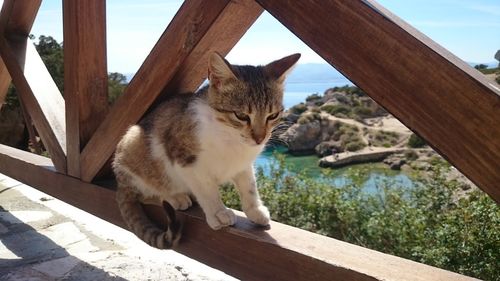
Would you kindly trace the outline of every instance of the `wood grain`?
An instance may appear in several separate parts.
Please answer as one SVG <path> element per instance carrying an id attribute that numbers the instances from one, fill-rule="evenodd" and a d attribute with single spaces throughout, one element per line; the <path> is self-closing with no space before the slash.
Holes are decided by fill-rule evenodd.
<path id="1" fill-rule="evenodd" d="M 108 112 L 108 92 L 106 46 L 106 13 L 105 0 L 89 0 L 87 1 L 63 1 L 64 59 L 64 69 L 66 116 L 67 160 L 68 174 L 75 177 L 80 177 L 80 153 Z"/>
<path id="2" fill-rule="evenodd" d="M 27 41 L 32 25 L 42 1 L 21 1 L 5 0 L 0 13 L 0 31 L 4 32 L 0 36 L 0 54 L 12 78 L 21 102 L 30 116 L 44 144 L 52 158 L 58 171 L 63 173 L 66 171 L 64 101 L 44 64 L 33 45 Z"/>
<path id="3" fill-rule="evenodd" d="M 500 202 L 500 128 L 500 93 L 481 75 L 434 42 L 379 6 L 375 1 L 343 1 L 339 0 L 323 1 L 315 1 L 257 0 L 260 4 L 303 41 L 411 129 L 423 137 L 428 143 L 496 201 Z"/>
<path id="4" fill-rule="evenodd" d="M 216 51 L 224 56 L 231 50 L 262 13 L 263 9 L 254 0 L 246 0 L 244 1 L 231 1 L 225 8 L 223 12 L 223 16 L 217 18 L 209 30 L 185 60 L 171 81 L 164 90 L 160 99 L 156 102 L 160 102 L 171 94 L 176 93 L 193 92 L 199 87 L 206 78 L 207 74 L 208 57 L 212 52 Z"/>
<path id="5" fill-rule="evenodd" d="M 9 86 L 11 82 L 11 78 L 5 65 L 3 61 L 0 56 L 0 110 L 5 101 Z"/>
<path id="6" fill-rule="evenodd" d="M 219 18 L 230 17 L 234 9 L 226 10 L 226 6 L 233 2 L 224 0 L 211 1 L 191 0 L 184 3 L 126 89 L 124 93 L 111 108 L 108 115 L 84 149 L 81 155 L 81 176 L 84 181 L 91 181 L 99 170 L 111 156 L 120 138 L 128 127 L 138 121 L 165 87 L 191 52 L 196 48 L 200 41 L 212 28 L 215 21 Z M 241 9 L 245 9 L 246 5 L 235 5 Z M 226 34 L 231 37 L 238 34 Z"/>
<path id="7" fill-rule="evenodd" d="M 465 276 L 364 248 L 275 222 L 271 223 L 270 228 L 266 229 L 256 226 L 246 219 L 241 212 L 237 212 L 238 220 L 235 226 L 216 231 L 209 228 L 199 208 L 195 207 L 179 215 L 184 222 L 183 236 L 176 251 L 244 280 L 414 280 L 418 281 L 437 280 L 476 280 Z M 50 159 L 5 146 L 0 144 L 0 171 L 5 174 L 121 227 L 125 227 L 114 199 L 114 192 L 99 186 L 83 182 L 74 178 L 54 172 L 51 165 Z M 163 209 L 156 206 L 148 205 L 144 208 L 150 216 L 158 222 L 165 221 Z"/>
<path id="8" fill-rule="evenodd" d="M 23 0 L 4 0 L 2 11 L 2 16 L 5 15 L 5 19 L 0 19 L 0 30 L 4 32 L 7 38 L 11 35 L 16 36 L 27 38 L 29 35 L 35 19 L 41 4 L 41 0 L 31 0 L 27 1 Z M 5 6 L 5 10 L 3 9 Z"/>
<path id="9" fill-rule="evenodd" d="M 11 75 L 21 102 L 29 113 L 38 132 L 58 171 L 64 173 L 66 170 L 65 147 L 65 130 L 64 107 L 64 101 L 56 86 L 37 52 L 34 46 L 25 39 L 17 42 L 8 42 L 4 39 L 0 39 L 0 53 Z"/>

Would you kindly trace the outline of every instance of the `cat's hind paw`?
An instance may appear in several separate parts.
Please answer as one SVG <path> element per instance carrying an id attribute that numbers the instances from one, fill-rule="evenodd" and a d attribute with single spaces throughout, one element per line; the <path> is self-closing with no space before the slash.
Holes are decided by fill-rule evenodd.
<path id="1" fill-rule="evenodd" d="M 269 225 L 270 219 L 270 214 L 268 208 L 263 205 L 260 205 L 260 206 L 249 209 L 245 211 L 245 213 L 248 219 L 257 224 L 262 225 L 264 226 Z"/>
<path id="2" fill-rule="evenodd" d="M 223 227 L 234 225 L 236 222 L 236 216 L 232 210 L 227 208 L 219 211 L 212 217 L 207 217 L 207 222 L 212 229 L 217 230 L 222 228 Z"/>

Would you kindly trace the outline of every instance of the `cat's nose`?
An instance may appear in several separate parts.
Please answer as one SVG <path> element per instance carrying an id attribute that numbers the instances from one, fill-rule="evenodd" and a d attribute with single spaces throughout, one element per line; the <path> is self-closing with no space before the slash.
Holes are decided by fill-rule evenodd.
<path id="1" fill-rule="evenodd" d="M 262 143 L 263 142 L 265 138 L 265 134 L 261 135 L 258 135 L 252 134 L 252 137 L 258 145 Z"/>

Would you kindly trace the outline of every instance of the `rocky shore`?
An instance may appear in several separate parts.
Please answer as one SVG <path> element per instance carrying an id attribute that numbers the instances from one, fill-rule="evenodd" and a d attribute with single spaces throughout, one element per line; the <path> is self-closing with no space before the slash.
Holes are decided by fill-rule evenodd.
<path id="1" fill-rule="evenodd" d="M 334 168 L 355 164 L 371 162 L 384 162 L 392 169 L 410 168 L 412 163 L 419 163 L 419 159 L 426 159 L 437 154 L 427 147 L 425 142 L 415 135 L 407 128 L 370 98 L 358 88 L 353 86 L 345 86 L 332 88 L 325 91 L 323 95 L 316 94 L 310 95 L 304 102 L 290 108 L 284 115 L 284 122 L 290 126 L 280 137 L 281 141 L 288 144 L 288 152 L 293 155 L 311 155 L 315 154 L 320 157 L 319 166 Z M 420 167 L 425 164 L 413 164 Z"/>

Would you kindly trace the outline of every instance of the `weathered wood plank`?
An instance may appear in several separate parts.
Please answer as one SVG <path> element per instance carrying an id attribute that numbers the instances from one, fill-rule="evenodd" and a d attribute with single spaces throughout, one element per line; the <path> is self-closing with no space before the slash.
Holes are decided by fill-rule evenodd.
<path id="1" fill-rule="evenodd" d="M 35 153 L 40 154 L 42 153 L 42 148 L 40 143 L 37 138 L 37 135 L 30 116 L 22 102 L 21 104 L 20 102 L 20 106 L 23 117 L 27 131 L 28 131 L 29 139 L 34 149 Z"/>
<path id="2" fill-rule="evenodd" d="M 0 14 L 0 34 L 6 34 L 6 36 L 17 33 L 28 36 L 30 31 L 39 8 L 41 4 L 41 0 L 35 0 L 27 2 L 11 0 L 4 0 L 2 6 L 2 10 Z M 1 108 L 6 96 L 8 88 L 11 82 L 11 77 L 2 59 L 0 57 L 0 108 Z"/>
<path id="3" fill-rule="evenodd" d="M 1 110 L 3 104 L 4 104 L 8 89 L 11 82 L 11 78 L 5 65 L 3 61 L 0 56 L 0 108 Z"/>
<path id="4" fill-rule="evenodd" d="M 64 107 L 64 101 L 43 62 L 32 44 L 27 42 L 27 39 L 20 39 L 16 42 L 10 41 L 0 38 L 0 52 L 5 63 L 11 75 L 21 101 L 30 115 L 36 128 L 56 167 L 59 172 L 65 173 L 66 169 L 65 148 L 65 130 Z"/>
<path id="5" fill-rule="evenodd" d="M 487 82 L 484 78 L 447 51 L 393 15 L 379 8 L 375 1 L 370 0 L 340 1 L 342 0 L 320 1 L 308 0 L 304 1 L 268 0 L 257 0 L 260 4 L 314 50 L 410 128 L 429 142 L 435 149 L 482 189 L 500 203 L 500 117 L 499 113 L 500 103 L 499 92 Z"/>
<path id="6" fill-rule="evenodd" d="M 179 214 L 184 222 L 183 237 L 176 251 L 191 257 L 243 280 L 414 280 L 475 280 L 475 279 L 350 244 L 278 223 L 272 222 L 270 228 L 265 230 L 252 224 L 239 211 L 237 225 L 217 231 L 211 230 L 207 225 L 199 208 L 192 209 Z M 114 199 L 113 191 L 54 172 L 51 168 L 50 159 L 5 146 L 0 144 L 0 171 L 5 174 L 108 221 L 123 227 L 125 227 Z M 163 209 L 149 205 L 144 208 L 158 222 L 164 221 Z"/>
<path id="7" fill-rule="evenodd" d="M 232 1 L 224 10 L 224 17 L 218 17 L 213 24 L 210 29 L 193 50 L 180 67 L 174 77 L 164 90 L 162 94 L 162 99 L 173 93 L 178 93 L 191 92 L 196 90 L 206 78 L 207 74 L 208 57 L 214 50 L 225 56 L 236 44 L 262 13 L 263 11 L 262 7 L 252 0 L 248 1 Z"/>
<path id="8" fill-rule="evenodd" d="M 66 116 L 67 160 L 68 174 L 75 177 L 80 177 L 80 152 L 104 118 L 108 110 L 108 104 L 106 44 L 106 9 L 104 0 L 91 0 L 87 1 L 63 1 L 64 53 L 64 69 Z"/>
<path id="9" fill-rule="evenodd" d="M 41 0 L 32 0 L 28 1 L 18 0 L 4 0 L 1 16 L 6 18 L 0 19 L 0 31 L 4 31 L 7 37 L 12 34 L 17 36 L 28 37 L 41 4 Z"/>
<path id="10" fill-rule="evenodd" d="M 211 30 L 214 22 L 219 18 L 231 17 L 230 13 L 234 13 L 235 9 L 226 9 L 233 1 L 224 0 L 210 1 L 193 0 L 184 2 L 182 6 L 126 89 L 124 93 L 112 107 L 108 115 L 84 149 L 81 155 L 81 164 L 82 180 L 91 181 L 98 171 L 111 156 L 120 138 L 128 127 L 138 121 L 161 92 L 187 57 L 200 42 L 203 37 Z M 235 5 L 243 10 L 247 5 Z M 228 36 L 236 36 L 238 34 L 228 34 Z M 243 4 L 251 0 L 244 0 Z M 240 32 L 244 34 L 245 29 Z M 233 41 L 228 39 L 227 43 Z"/>
<path id="11" fill-rule="evenodd" d="M 29 1 L 22 1 L 6 0 L 3 4 L 0 16 L 0 31 L 4 33 L 0 37 L 0 52 L 3 60 L 12 78 L 21 102 L 29 114 L 57 168 L 61 172 L 65 172 L 66 168 L 65 152 L 64 113 L 64 103 L 63 99 L 40 57 L 32 44 L 27 42 L 30 31 L 41 3 L 39 0 Z"/>

